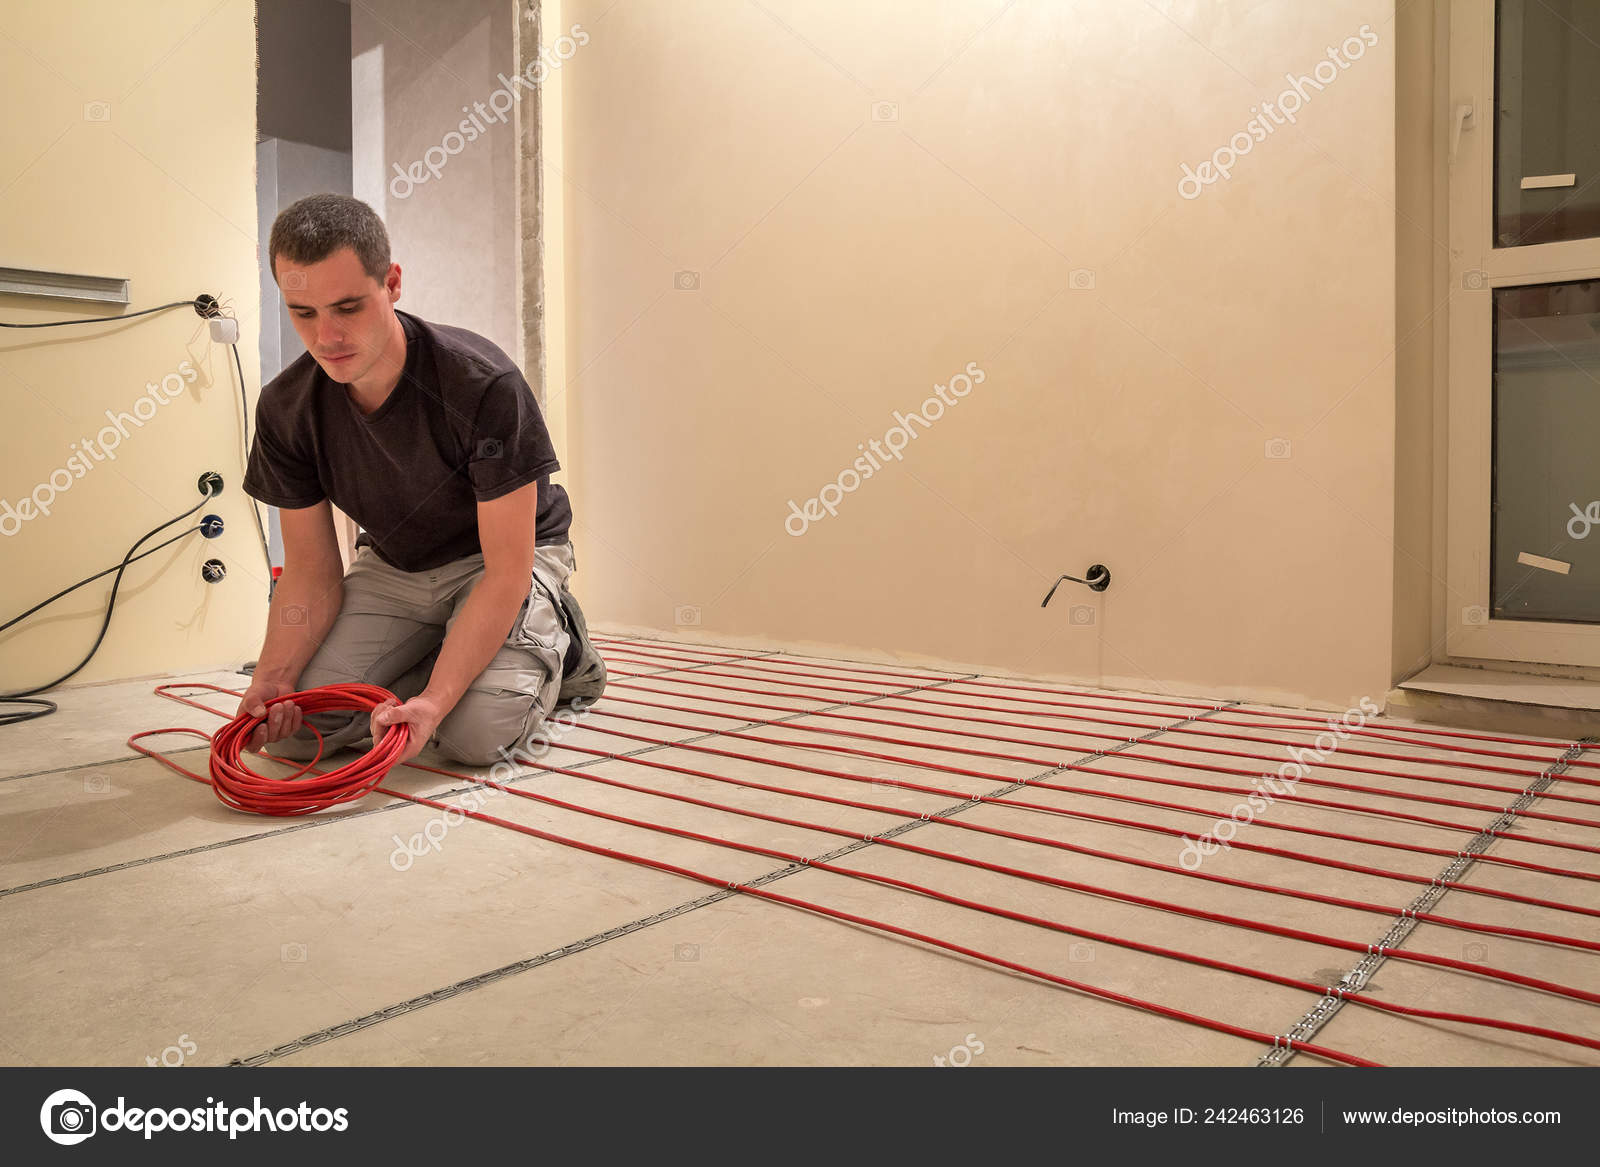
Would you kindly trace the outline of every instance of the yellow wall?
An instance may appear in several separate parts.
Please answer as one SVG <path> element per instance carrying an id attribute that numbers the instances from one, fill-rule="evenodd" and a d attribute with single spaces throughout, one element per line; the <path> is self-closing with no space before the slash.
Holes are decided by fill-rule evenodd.
<path id="1" fill-rule="evenodd" d="M 579 22 L 590 36 L 546 94 L 550 416 L 576 509 L 580 593 L 597 623 L 722 641 L 932 661 L 1113 684 L 1340 705 L 1383 689 L 1416 638 L 1421 580 L 1394 548 L 1417 550 L 1417 510 L 1395 500 L 1396 326 L 1417 294 L 1396 262 L 1396 25 L 1391 1 L 1151 7 L 1117 2 L 1007 6 L 1000 0 L 881 1 L 569 0 L 545 10 L 546 40 Z M 0 91 L 15 111 L 0 131 L 0 256 L 13 265 L 130 276 L 137 308 L 210 290 L 235 299 L 251 402 L 257 389 L 251 5 L 70 3 L 0 9 Z M 16 501 L 69 459 L 73 443 L 189 359 L 197 381 L 0 548 L 0 612 L 11 613 L 116 559 L 132 537 L 191 504 L 199 470 L 222 469 L 229 534 L 213 545 L 194 539 L 136 566 L 89 680 L 233 664 L 257 651 L 264 608 L 263 570 L 241 494 L 237 391 L 222 349 L 183 310 L 132 324 L 0 336 L 0 395 L 15 424 L 0 432 L 0 498 Z M 1176 181 L 1250 121 L 1255 106 L 1367 24 L 1379 42 L 1195 200 L 1179 197 Z M 785 532 L 790 499 L 804 502 L 969 362 L 986 378 L 801 538 Z M 24 687 L 74 663 L 92 639 L 103 590 L 94 589 L 0 640 L 0 687 Z M 1069 584 L 1041 611 L 1049 583 L 1096 560 L 1111 565 L 1117 583 L 1099 598 Z M 9 300 L 4 319 L 42 321 L 74 312 Z M 226 584 L 199 585 L 198 563 L 215 553 L 230 564 Z M 110 120 L 85 121 L 84 103 L 104 100 Z"/>
<path id="2" fill-rule="evenodd" d="M 554 480 L 570 490 L 569 449 L 567 437 L 568 396 L 562 391 L 567 382 L 567 290 L 565 146 L 565 68 L 550 70 L 541 87 L 543 106 L 540 165 L 543 172 L 544 270 L 546 369 L 544 418 L 563 468 Z M 542 0 L 543 44 L 550 45 L 570 27 L 564 19 L 564 0 Z M 524 60 L 529 60 L 528 51 L 537 52 L 524 41 Z"/>
<path id="3" fill-rule="evenodd" d="M 1117 1 L 1007 5 L 1000 0 L 767 0 L 762 6 L 713 0 L 566 0 L 562 23 L 583 22 L 592 39 L 564 69 L 567 309 L 565 405 L 581 596 L 594 622 L 729 642 L 941 662 L 1126 686 L 1343 705 L 1389 687 L 1395 587 L 1395 28 L 1392 2 L 1149 5 Z M 1306 73 L 1366 24 L 1379 41 L 1196 199 L 1179 197 L 1180 163 L 1198 166 L 1285 86 L 1285 72 Z M 784 531 L 789 500 L 806 501 L 969 361 L 987 378 L 800 538 Z M 1041 611 L 1052 580 L 1106 562 L 1117 580 L 1102 598 L 1069 584 Z M 1289 458 L 1266 457 L 1272 439 L 1287 439 Z M 678 288 L 677 272 L 698 273 L 698 288 Z"/>
<path id="4" fill-rule="evenodd" d="M 258 313 L 254 172 L 255 83 L 254 10 L 251 0 L 64 0 L 0 6 L 0 255 L 2 265 L 131 278 L 133 310 L 209 292 L 232 301 L 242 326 L 240 348 L 252 411 L 257 390 Z M 131 413 L 147 384 L 177 373 L 182 390 L 140 425 L 128 422 L 114 460 L 93 460 L 43 514 L 0 539 L 0 621 L 76 580 L 117 562 L 138 535 L 200 501 L 195 479 L 206 469 L 222 472 L 227 489 L 214 508 L 226 521 L 227 534 L 210 543 L 195 535 L 129 568 L 105 645 L 78 682 L 237 665 L 258 650 L 266 613 L 266 567 L 243 497 L 239 388 L 227 347 L 213 344 L 191 308 L 122 323 L 0 333 L 0 497 L 14 504 L 62 468 L 72 473 L 73 444 L 107 426 L 106 411 Z M 93 644 L 110 579 L 88 587 L 0 637 L 0 691 L 30 688 L 67 671 Z M 0 296 L 0 319 L 28 322 L 108 314 L 102 309 Z M 228 564 L 228 579 L 214 587 L 200 582 L 200 564 L 214 555 Z M 106 102 L 109 117 L 86 116 L 86 103 Z"/>
<path id="5" fill-rule="evenodd" d="M 1440 268 L 1448 260 L 1447 225 L 1440 215 L 1444 192 L 1437 155 L 1435 43 L 1435 8 L 1433 0 L 1417 0 L 1401 9 L 1396 20 L 1399 61 L 1396 117 L 1397 217 L 1396 501 L 1395 622 L 1391 675 L 1398 682 L 1445 654 L 1442 639 L 1435 639 L 1433 609 L 1442 602 L 1444 558 L 1434 559 L 1435 407 L 1435 349 L 1448 333 L 1447 296 Z"/>

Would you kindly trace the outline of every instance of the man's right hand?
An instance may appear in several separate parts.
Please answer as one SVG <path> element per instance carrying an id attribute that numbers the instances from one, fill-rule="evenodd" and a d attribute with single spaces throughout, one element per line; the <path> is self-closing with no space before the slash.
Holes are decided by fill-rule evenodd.
<path id="1" fill-rule="evenodd" d="M 254 678 L 241 701 L 235 716 L 242 713 L 265 718 L 264 722 L 256 728 L 246 745 L 246 750 L 258 752 L 267 744 L 292 735 L 301 728 L 303 717 L 301 709 L 292 702 L 280 702 L 268 708 L 267 702 L 295 691 L 294 687 L 287 683 L 265 678 Z"/>

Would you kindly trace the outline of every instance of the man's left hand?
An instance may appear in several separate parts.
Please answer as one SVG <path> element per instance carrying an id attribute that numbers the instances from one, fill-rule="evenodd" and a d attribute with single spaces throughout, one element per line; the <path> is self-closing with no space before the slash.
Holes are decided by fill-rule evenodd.
<path id="1" fill-rule="evenodd" d="M 370 719 L 370 728 L 374 743 L 378 742 L 392 725 L 404 723 L 409 727 L 410 737 L 396 764 L 406 762 L 417 756 L 427 744 L 448 711 L 440 701 L 424 693 L 402 704 L 394 700 L 386 701 L 373 710 Z"/>

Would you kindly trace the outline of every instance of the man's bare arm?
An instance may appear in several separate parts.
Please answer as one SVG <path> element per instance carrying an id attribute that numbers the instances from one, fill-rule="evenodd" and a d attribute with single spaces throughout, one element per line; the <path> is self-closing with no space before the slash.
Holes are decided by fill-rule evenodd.
<path id="1" fill-rule="evenodd" d="M 265 702 L 295 690 L 300 675 L 330 629 L 341 607 L 343 571 L 329 504 L 326 500 L 309 508 L 279 510 L 285 562 L 271 601 L 266 636 L 251 682 L 239 709 L 267 719 L 247 743 L 252 750 L 296 732 L 302 723 L 302 712 L 291 703 L 282 703 L 267 710 Z"/>

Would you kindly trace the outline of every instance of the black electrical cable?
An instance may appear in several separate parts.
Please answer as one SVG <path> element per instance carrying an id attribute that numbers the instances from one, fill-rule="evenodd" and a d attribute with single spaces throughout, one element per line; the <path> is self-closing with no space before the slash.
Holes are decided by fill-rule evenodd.
<path id="1" fill-rule="evenodd" d="M 17 328 L 41 328 L 107 322 L 118 322 L 144 315 L 184 306 L 199 308 L 199 300 L 186 300 L 171 303 L 122 315 L 35 323 L 16 323 L 0 321 L 0 327 Z"/>
<path id="2" fill-rule="evenodd" d="M 57 708 L 53 702 L 27 699 L 55 687 L 74 675 L 87 665 L 104 640 L 124 573 L 131 563 L 200 530 L 199 526 L 183 532 L 142 553 L 135 554 L 142 545 L 158 533 L 192 515 L 206 506 L 217 493 L 215 486 L 208 483 L 205 495 L 197 505 L 157 526 L 134 542 L 119 564 L 69 587 L 0 626 L 2 632 L 47 605 L 85 584 L 112 572 L 116 574 L 107 602 L 104 618 L 93 645 L 83 659 L 68 672 L 46 684 L 27 690 L 0 695 L 0 703 L 13 703 L 36 707 L 49 706 L 0 714 L 0 727 L 48 715 Z"/>
<path id="3" fill-rule="evenodd" d="M 188 534 L 203 530 L 203 524 L 187 530 L 133 557 L 73 584 L 3 624 L 0 624 L 0 632 L 3 632 L 44 607 L 80 588 L 94 581 L 153 554 Z"/>
<path id="4" fill-rule="evenodd" d="M 171 302 L 167 304 L 122 315 L 35 323 L 19 323 L 0 321 L 0 327 L 15 328 L 42 328 L 94 323 L 122 321 L 145 315 L 185 306 L 200 308 L 200 303 L 196 300 Z M 57 707 L 53 702 L 36 699 L 30 700 L 14 696 L 0 696 L 0 702 L 34 707 L 23 711 L 0 713 L 0 727 L 2 727 L 45 716 L 56 711 Z M 0 632 L 38 609 L 37 607 L 0 627 Z M 73 587 L 78 587 L 117 568 L 112 568 Z M 109 607 L 106 620 L 109 622 Z M 125 560 L 124 565 L 133 560 Z M 103 626 L 101 634 L 103 639 L 104 631 Z M 96 649 L 100 641 L 96 640 Z M 113 600 L 115 593 L 115 587 L 113 593 Z M 79 665 L 79 670 L 84 666 Z M 78 669 L 73 669 L 74 674 Z M 142 558 L 142 555 L 134 558 Z M 37 692 L 42 690 L 32 690 Z"/>
<path id="5" fill-rule="evenodd" d="M 245 379 L 236 343 L 230 343 L 239 377 L 241 400 L 245 466 L 248 467 L 250 445 L 249 432 L 249 409 L 245 389 Z M 248 498 L 250 510 L 256 526 L 269 576 L 269 601 L 275 589 L 276 580 L 272 578 L 272 565 L 269 547 L 255 498 Z"/>
<path id="6" fill-rule="evenodd" d="M 40 699 L 17 699 L 13 701 L 7 700 L 6 704 L 13 704 L 38 707 L 21 711 L 0 713 L 0 727 L 6 726 L 46 716 L 58 709 L 54 702 Z"/>
<path id="7" fill-rule="evenodd" d="M 135 542 L 119 564 L 81 580 L 0 626 L 3 632 L 44 607 L 97 579 L 115 572 L 117 577 L 113 584 L 100 630 L 90 651 L 77 666 L 56 680 L 30 690 L 0 695 L 0 704 L 24 706 L 21 710 L 0 713 L 0 727 L 47 716 L 59 709 L 54 702 L 32 697 L 64 682 L 87 665 L 101 644 L 108 629 L 123 574 L 128 566 L 201 529 L 203 525 L 185 531 L 137 555 L 135 551 L 155 534 L 201 509 L 218 492 L 209 486 L 206 495 L 197 506 L 158 526 Z M 191 307 L 207 318 L 218 314 L 215 298 L 207 297 L 178 301 L 121 315 L 32 323 L 0 322 L 0 328 L 44 328 L 95 323 L 115 323 L 179 307 Z M 245 395 L 243 371 L 236 344 L 230 344 L 239 373 L 241 398 L 245 411 L 245 452 L 248 460 L 248 407 Z M 252 499 L 251 508 L 270 575 L 270 555 L 259 515 Z"/>
<path id="8" fill-rule="evenodd" d="M 122 315 L 24 324 L 0 321 L 0 327 L 19 328 L 40 328 L 104 322 L 116 322 L 184 306 L 192 307 L 208 318 L 216 316 L 220 310 L 214 298 L 207 296 L 202 299 L 179 301 Z M 249 411 L 242 365 L 236 342 L 230 344 L 239 378 L 243 419 L 244 458 L 247 465 L 249 454 Z M 269 546 L 256 504 L 253 498 L 249 504 L 269 575 L 269 600 L 277 582 L 271 578 L 272 565 Z M 0 725 L 8 723 L 0 720 Z"/>

